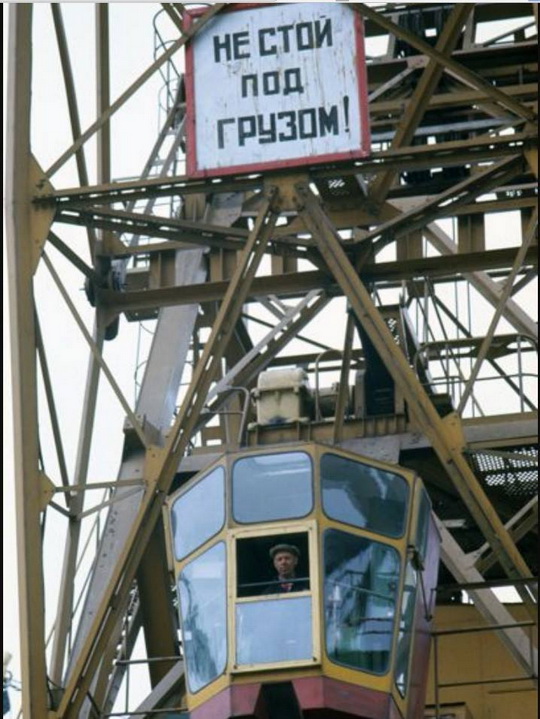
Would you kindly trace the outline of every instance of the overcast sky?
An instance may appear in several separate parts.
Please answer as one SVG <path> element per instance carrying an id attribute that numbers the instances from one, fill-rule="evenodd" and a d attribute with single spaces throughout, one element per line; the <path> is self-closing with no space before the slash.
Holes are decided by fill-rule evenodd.
<path id="1" fill-rule="evenodd" d="M 69 466 L 73 467 L 89 351 L 57 293 L 51 289 L 46 273 L 40 270 L 36 278 L 38 310 L 46 335 L 56 380 L 65 376 L 66 382 L 56 381 L 57 400 L 62 413 L 64 426 L 74 428 L 64 433 Z M 34 57 L 33 109 L 35 122 L 32 139 L 33 153 L 45 169 L 72 143 L 49 3 L 34 3 Z M 13 654 L 11 669 L 15 678 L 20 679 L 14 496 L 13 489 L 12 426 L 10 382 L 8 296 L 4 231 L 3 250 L 3 337 L 4 341 L 3 468 L 4 485 L 3 500 L 3 649 Z M 111 94 L 113 100 L 153 61 L 154 41 L 152 21 L 160 6 L 155 3 L 110 3 L 111 35 L 115 44 Z M 156 136 L 163 114 L 158 111 L 159 93 L 163 83 L 158 76 L 147 84 L 114 120 L 113 179 L 120 179 L 140 175 Z M 65 3 L 61 5 L 69 41 L 77 87 L 88 89 L 78 97 L 83 130 L 95 120 L 93 3 Z M 106 384 L 101 382 L 100 400 L 108 410 L 103 409 L 96 444 L 100 452 L 93 452 L 90 476 L 95 481 L 107 481 L 115 478 L 119 465 L 124 414 Z M 133 366 L 135 359 L 136 326 L 123 323 L 121 341 L 108 344 L 106 351 L 107 361 L 120 380 L 126 397 L 132 404 L 134 395 Z M 63 524 L 54 532 L 55 512 L 48 511 L 48 558 L 46 562 L 47 582 L 46 591 L 52 594 L 58 584 L 65 533 Z M 92 312 L 82 290 L 82 277 L 64 264 L 62 276 L 78 308 L 91 327 Z M 57 187 L 78 185 L 74 163 L 70 162 L 52 180 Z M 3 3 L 4 35 L 4 114 L 5 108 L 7 40 L 9 3 Z M 58 234 L 71 240 L 84 237 L 79 228 L 59 228 Z M 91 173 L 95 167 L 95 142 L 88 142 L 87 160 Z M 17 708 L 19 696 L 12 690 L 12 705 Z M 166 31 L 170 24 L 167 19 L 160 27 Z M 49 429 L 44 426 L 46 446 Z M 47 617 L 47 627 L 51 625 L 51 617 Z"/>
<path id="2" fill-rule="evenodd" d="M 55 45 L 48 4 L 39 2 L 35 4 L 35 55 L 37 59 L 33 95 L 35 117 L 40 119 L 40 127 L 34 127 L 33 148 L 38 161 L 46 168 L 70 145 L 69 126 Z M 15 512 L 13 490 L 12 434 L 9 355 L 9 333 L 4 231 L 3 258 L 3 320 L 4 357 L 3 368 L 4 401 L 3 430 L 4 522 L 3 605 L 4 649 L 14 655 L 11 668 L 16 679 L 20 679 L 15 536 Z M 156 3 L 121 3 L 111 3 L 111 35 L 115 41 L 112 99 L 116 98 L 151 62 L 154 46 L 152 20 L 159 7 Z M 156 78 L 114 119 L 114 128 L 113 177 L 119 179 L 139 175 L 158 131 L 159 121 L 158 100 L 161 82 Z M 60 399 L 68 418 L 67 423 L 77 429 L 82 391 L 85 382 L 88 351 L 80 341 L 58 297 L 48 291 L 37 278 L 38 309 L 42 318 L 58 318 L 46 329 L 50 346 L 62 348 L 56 357 L 59 374 L 71 375 L 78 387 L 78 399 L 73 402 L 73 386 L 66 384 L 64 401 Z M 75 76 L 80 88 L 85 83 L 91 87 L 94 70 L 93 43 L 93 3 L 61 2 L 70 39 Z M 111 398 L 108 420 L 102 422 L 102 430 L 97 439 L 99 454 L 93 453 L 92 479 L 102 481 L 114 478 L 118 469 L 123 413 Z M 133 365 L 137 338 L 133 328 L 123 323 L 122 342 L 109 343 L 106 360 L 124 381 L 123 388 L 129 400 L 133 398 Z M 74 272 L 66 271 L 66 279 L 82 313 L 90 319 L 91 312 L 82 292 L 82 281 Z M 83 130 L 95 119 L 94 95 L 79 96 Z M 73 161 L 52 180 L 57 187 L 77 185 Z M 496 242 L 497 236 L 507 244 L 508 230 L 494 219 L 489 230 L 490 242 Z M 10 3 L 3 3 L 4 35 L 4 113 L 7 45 L 7 14 Z M 66 439 L 68 458 L 73 462 L 78 434 L 75 430 Z M 57 587 L 59 563 L 57 557 L 49 577 Z M 70 228 L 65 237 L 84 237 L 83 231 Z M 68 349 L 76 343 L 84 348 L 75 355 Z M 519 242 L 519 225 L 515 222 L 515 239 Z M 12 692 L 13 705 L 17 705 L 17 694 Z M 95 165 L 90 155 L 89 165 Z"/>

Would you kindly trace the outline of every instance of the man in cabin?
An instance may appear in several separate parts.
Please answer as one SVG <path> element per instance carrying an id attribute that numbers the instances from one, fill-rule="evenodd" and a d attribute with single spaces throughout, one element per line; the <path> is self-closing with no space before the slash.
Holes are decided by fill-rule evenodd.
<path id="1" fill-rule="evenodd" d="M 305 591 L 309 589 L 309 578 L 296 578 L 296 570 L 300 557 L 300 551 L 295 545 L 287 544 L 277 544 L 271 548 L 269 553 L 275 569 L 277 573 L 277 579 L 267 586 L 263 592 L 264 595 L 271 594 L 295 592 Z"/>

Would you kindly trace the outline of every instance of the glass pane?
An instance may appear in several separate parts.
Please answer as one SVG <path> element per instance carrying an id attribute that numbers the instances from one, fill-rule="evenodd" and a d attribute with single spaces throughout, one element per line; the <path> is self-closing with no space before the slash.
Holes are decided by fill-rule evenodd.
<path id="1" fill-rule="evenodd" d="M 385 673 L 389 667 L 395 619 L 395 604 L 399 585 L 400 559 L 397 551 L 380 543 L 334 530 L 328 530 L 325 534 L 325 602 L 326 644 L 329 657 L 340 664 L 375 673 Z"/>
<path id="2" fill-rule="evenodd" d="M 416 573 L 410 561 L 407 564 L 404 591 L 402 601 L 396 656 L 396 661 L 395 680 L 396 686 L 402 696 L 406 696 L 409 673 L 409 664 L 410 650 L 412 639 L 416 593 Z"/>
<path id="3" fill-rule="evenodd" d="M 226 599 L 227 595 L 226 576 L 226 553 L 224 543 L 219 543 L 185 566 L 179 577 L 178 586 L 182 623 L 182 635 L 189 690 L 194 693 L 222 674 L 225 669 L 227 657 Z"/>
<path id="4" fill-rule="evenodd" d="M 217 533 L 223 526 L 225 519 L 225 473 L 223 467 L 218 467 L 198 482 L 175 501 L 171 509 L 175 556 L 179 560 L 185 557 Z"/>
<path id="5" fill-rule="evenodd" d="M 329 517 L 348 524 L 392 537 L 399 537 L 403 535 L 406 519 L 409 489 L 406 480 L 399 475 L 365 464 L 331 454 L 325 454 L 321 460 L 321 473 L 324 509 Z"/>
<path id="6" fill-rule="evenodd" d="M 429 523 L 431 507 L 429 497 L 424 489 L 422 492 L 420 503 L 417 530 L 417 535 L 416 546 L 421 555 L 422 559 L 426 558 Z"/>
<path id="7" fill-rule="evenodd" d="M 299 597 L 259 601 L 237 604 L 236 611 L 237 665 L 280 662 L 307 659 L 311 659 L 313 655 L 312 638 L 312 597 Z"/>
<path id="8" fill-rule="evenodd" d="M 311 511 L 313 504 L 312 479 L 312 466 L 310 456 L 303 452 L 291 452 L 287 453 L 248 457 L 238 460 L 233 466 L 233 517 L 238 522 L 258 522 L 303 517 Z"/>

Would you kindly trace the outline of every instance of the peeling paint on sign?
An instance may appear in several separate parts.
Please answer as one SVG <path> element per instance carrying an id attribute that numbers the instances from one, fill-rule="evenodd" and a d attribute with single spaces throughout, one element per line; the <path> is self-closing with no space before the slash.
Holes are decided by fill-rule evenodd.
<path id="1" fill-rule="evenodd" d="M 238 6 L 216 17 L 195 36 L 187 51 L 188 163 L 188 174 L 196 176 L 269 169 L 362 157 L 369 153 L 369 136 L 363 30 L 360 17 L 345 5 L 321 3 L 293 3 L 289 4 Z"/>

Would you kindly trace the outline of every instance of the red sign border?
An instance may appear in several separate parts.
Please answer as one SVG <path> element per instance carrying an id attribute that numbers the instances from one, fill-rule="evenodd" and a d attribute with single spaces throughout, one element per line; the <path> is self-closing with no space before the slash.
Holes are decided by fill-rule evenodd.
<path id="1" fill-rule="evenodd" d="M 364 27 L 363 20 L 359 14 L 355 12 L 356 50 L 356 67 L 358 84 L 359 114 L 362 125 L 361 148 L 356 150 L 309 157 L 292 158 L 285 160 L 273 161 L 207 169 L 198 169 L 197 164 L 194 68 L 193 47 L 196 37 L 186 44 L 186 143 L 187 175 L 194 178 L 213 177 L 235 174 L 256 174 L 270 170 L 310 166 L 348 160 L 354 160 L 366 157 L 371 154 L 367 81 L 367 72 L 364 47 Z M 233 12 L 278 5 L 273 3 L 232 3 L 221 12 Z M 186 13 L 186 29 L 192 25 L 193 18 L 204 14 L 205 9 L 197 9 Z"/>

